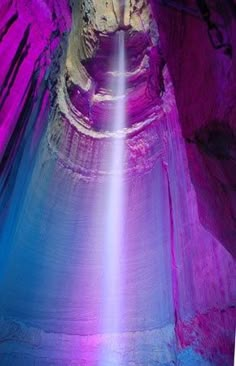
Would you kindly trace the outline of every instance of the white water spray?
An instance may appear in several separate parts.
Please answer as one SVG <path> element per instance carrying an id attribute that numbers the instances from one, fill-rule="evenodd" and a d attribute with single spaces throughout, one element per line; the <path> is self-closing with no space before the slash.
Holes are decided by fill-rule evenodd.
<path id="1" fill-rule="evenodd" d="M 105 332 L 109 332 L 116 333 L 120 331 L 122 300 L 120 291 L 122 278 L 121 267 L 121 262 L 123 239 L 124 197 L 124 186 L 122 173 L 124 166 L 124 137 L 116 137 L 112 143 L 111 155 L 109 158 L 109 176 L 108 189 L 106 197 L 107 206 L 105 224 L 105 264 L 104 303 L 104 319 L 106 319 L 103 325 Z M 112 129 L 116 131 L 123 129 L 125 126 L 126 115 L 125 110 L 125 57 L 124 32 L 120 31 L 117 35 L 118 41 L 118 53 L 117 78 L 117 82 L 112 88 L 116 97 L 114 117 L 110 116 L 113 123 Z M 103 355 L 103 366 L 106 365 L 108 355 Z"/>

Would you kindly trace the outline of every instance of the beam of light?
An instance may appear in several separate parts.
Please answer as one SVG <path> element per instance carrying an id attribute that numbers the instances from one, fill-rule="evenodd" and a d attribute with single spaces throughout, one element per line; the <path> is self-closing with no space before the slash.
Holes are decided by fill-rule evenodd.
<path id="1" fill-rule="evenodd" d="M 120 328 L 122 303 L 121 292 L 121 283 L 122 279 L 121 272 L 121 261 L 123 240 L 124 194 L 124 187 L 122 173 L 124 166 L 124 137 L 116 137 L 112 142 L 111 153 L 108 164 L 109 169 L 108 188 L 106 195 L 106 206 L 104 232 L 104 265 L 105 263 L 104 274 L 103 307 L 104 318 L 103 316 L 103 331 L 115 333 L 119 332 Z M 120 31 L 117 35 L 118 57 L 118 64 L 116 68 L 117 72 L 117 80 L 115 84 L 112 88 L 116 98 L 115 103 L 115 110 L 114 117 L 111 116 L 112 129 L 116 131 L 123 129 L 125 126 L 126 115 L 125 110 L 125 57 L 124 32 Z M 107 358 L 109 358 L 105 351 L 102 357 L 101 366 L 106 366 L 110 363 Z"/>

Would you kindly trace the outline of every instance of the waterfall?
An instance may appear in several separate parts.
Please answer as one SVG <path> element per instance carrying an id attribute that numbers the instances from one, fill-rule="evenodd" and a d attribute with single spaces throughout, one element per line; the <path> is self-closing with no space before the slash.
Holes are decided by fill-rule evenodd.
<path id="1" fill-rule="evenodd" d="M 125 193 L 124 188 L 124 182 L 122 174 L 124 162 L 124 137 L 116 137 L 111 146 L 111 154 L 108 163 L 108 171 L 109 173 L 107 194 L 105 198 L 104 244 L 104 274 L 103 309 L 104 316 L 102 317 L 103 327 L 103 331 L 119 332 L 122 302 L 120 291 L 122 278 L 121 273 L 121 260 L 123 240 L 124 197 Z M 115 99 L 115 108 L 114 117 L 111 115 L 112 130 L 119 131 L 125 128 L 126 113 L 125 96 L 125 56 L 124 31 L 120 31 L 116 36 L 116 44 L 118 56 L 117 59 L 116 72 L 117 76 L 112 87 Z M 106 364 L 106 360 L 102 360 L 102 366 Z M 103 356 L 106 358 L 106 354 Z"/>

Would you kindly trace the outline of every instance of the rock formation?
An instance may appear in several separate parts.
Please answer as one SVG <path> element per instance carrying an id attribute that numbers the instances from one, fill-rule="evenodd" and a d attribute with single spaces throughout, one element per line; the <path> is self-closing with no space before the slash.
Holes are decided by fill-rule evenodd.
<path id="1" fill-rule="evenodd" d="M 0 181 L 1 208 L 0 285 L 0 366 L 43 365 L 133 366 L 172 365 L 231 366 L 233 357 L 235 310 L 234 262 L 235 246 L 235 160 L 236 156 L 234 90 L 235 57 L 213 48 L 207 35 L 206 25 L 197 13 L 174 8 L 172 1 L 155 2 L 150 0 L 112 0 L 57 1 L 4 0 L 0 31 L 0 49 L 3 55 L 1 74 L 0 114 L 2 119 Z M 112 326 L 112 311 L 104 311 L 104 283 L 108 276 L 106 258 L 104 254 L 104 232 L 106 225 L 106 202 L 111 176 L 122 180 L 124 186 L 119 286 L 112 291 L 114 304 L 120 304 L 119 331 Z M 116 95 L 113 90 L 120 76 L 117 70 L 117 35 L 123 31 L 126 57 L 125 95 Z M 124 160 L 122 169 L 109 169 L 109 161 L 115 142 L 121 138 L 124 142 Z M 125 102 L 125 128 L 116 130 L 113 123 L 117 101 L 122 97 Z M 229 44 L 234 44 L 235 19 L 231 8 L 227 8 L 223 16 Z M 212 14 L 217 18 L 222 13 L 210 3 Z M 186 5 L 192 10 L 193 1 Z"/>

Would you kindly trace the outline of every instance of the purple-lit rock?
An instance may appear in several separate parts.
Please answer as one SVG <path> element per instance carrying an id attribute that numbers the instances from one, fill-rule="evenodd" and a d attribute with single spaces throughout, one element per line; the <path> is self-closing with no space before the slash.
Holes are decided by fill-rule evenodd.
<path id="1" fill-rule="evenodd" d="M 228 366 L 232 365 L 235 322 L 235 265 L 232 257 L 235 229 L 234 177 L 232 173 L 235 161 L 234 109 L 233 105 L 234 83 L 230 86 L 235 61 L 212 49 L 200 19 L 194 19 L 147 0 L 126 1 L 94 0 L 72 2 L 72 25 L 67 1 L 19 1 L 4 1 L 0 32 L 0 49 L 5 56 L 0 73 L 1 91 L 2 145 L 1 180 L 0 315 L 0 366 L 40 365 L 127 366 L 181 365 L 186 366 Z M 104 290 L 109 264 L 105 255 L 105 233 L 109 186 L 112 176 L 121 181 L 124 188 L 123 197 L 122 233 L 119 286 L 112 292 L 114 308 L 120 306 L 119 329 L 113 327 L 111 311 L 104 311 L 106 296 Z M 116 39 L 119 31 L 124 32 L 126 60 L 125 95 L 116 95 L 115 87 L 120 76 L 117 70 L 118 53 Z M 109 166 L 115 142 L 123 140 L 123 166 L 117 170 Z M 113 126 L 118 102 L 122 97 L 125 104 L 125 127 L 118 131 Z M 224 98 L 219 95 L 222 82 Z"/>
<path id="2" fill-rule="evenodd" d="M 213 48 L 207 33 L 207 26 L 199 17 L 187 16 L 176 11 L 157 5 L 156 14 L 162 39 L 162 49 L 173 81 L 180 119 L 180 123 L 186 143 L 186 149 L 191 177 L 196 192 L 199 216 L 202 224 L 236 257 L 236 210 L 236 195 L 235 191 L 236 177 L 236 168 L 235 155 L 236 151 L 235 106 L 236 85 L 235 78 L 236 66 L 234 52 L 232 57 L 226 53 L 227 49 L 217 50 Z M 212 21 L 224 25 L 222 29 L 224 42 L 234 47 L 236 41 L 235 5 L 225 3 L 220 5 L 221 1 L 209 1 Z"/>

